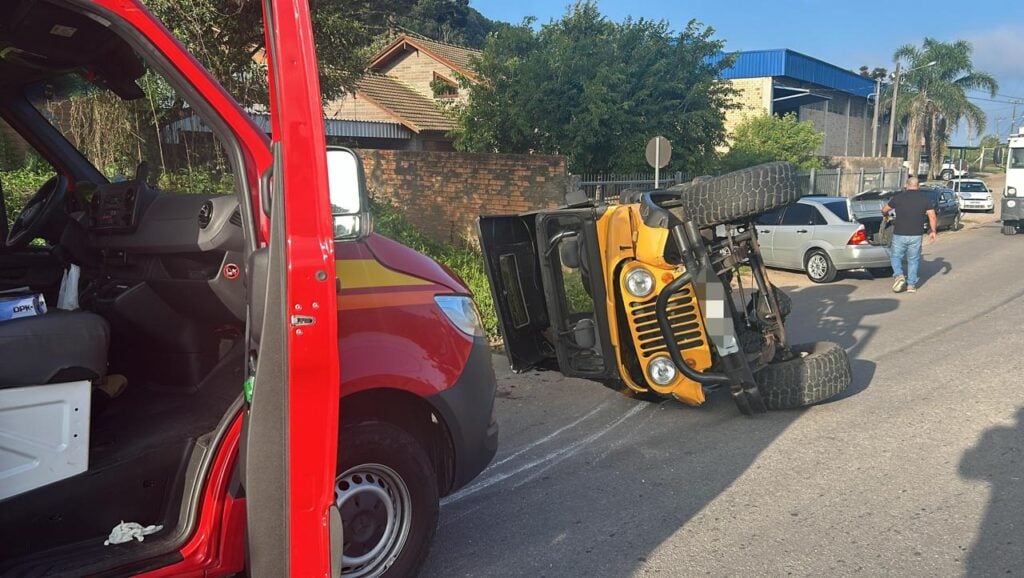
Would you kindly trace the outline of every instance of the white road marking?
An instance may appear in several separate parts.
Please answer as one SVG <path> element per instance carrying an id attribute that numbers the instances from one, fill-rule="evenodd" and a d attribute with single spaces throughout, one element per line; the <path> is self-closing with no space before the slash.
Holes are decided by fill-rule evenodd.
<path id="1" fill-rule="evenodd" d="M 442 506 L 449 505 L 470 496 L 518 474 L 549 463 L 556 460 L 552 465 L 556 464 L 573 455 L 580 449 L 601 437 L 625 421 L 641 412 L 649 404 L 638 404 L 614 421 L 600 430 L 574 443 L 550 453 L 540 458 L 522 465 L 506 473 L 497 474 L 471 485 L 441 501 Z"/>

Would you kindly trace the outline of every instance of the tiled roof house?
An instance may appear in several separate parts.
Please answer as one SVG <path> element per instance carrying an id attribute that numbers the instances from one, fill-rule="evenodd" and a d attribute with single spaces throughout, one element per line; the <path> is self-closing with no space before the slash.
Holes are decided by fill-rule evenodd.
<path id="1" fill-rule="evenodd" d="M 442 109 L 446 102 L 466 98 L 457 81 L 460 75 L 473 80 L 472 61 L 480 55 L 479 51 L 408 35 L 401 35 L 390 43 L 372 59 L 366 75 L 359 81 L 355 92 L 327 104 L 325 114 L 326 119 L 398 124 L 410 138 L 374 143 L 377 148 L 393 148 L 419 150 L 453 150 L 447 134 L 455 125 Z"/>

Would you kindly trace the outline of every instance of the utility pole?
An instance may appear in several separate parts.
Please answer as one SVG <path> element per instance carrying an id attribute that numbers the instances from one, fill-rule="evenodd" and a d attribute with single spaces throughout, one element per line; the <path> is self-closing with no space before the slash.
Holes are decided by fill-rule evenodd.
<path id="1" fill-rule="evenodd" d="M 1010 118 L 1009 124 L 1008 135 L 1008 139 L 1013 136 L 1014 124 L 1017 119 L 1016 114 L 1016 108 L 1019 101 L 1014 101 L 1013 104 L 1012 114 Z"/>
<path id="2" fill-rule="evenodd" d="M 898 95 L 900 80 L 900 76 L 901 70 L 899 61 L 896 65 L 893 89 L 888 140 L 887 149 L 887 157 L 892 157 L 892 153 L 895 130 L 896 118 L 896 106 Z"/>
<path id="3" fill-rule="evenodd" d="M 873 120 L 872 145 L 872 157 L 878 157 L 877 141 L 878 135 L 880 96 L 880 92 L 881 78 L 876 78 L 876 83 L 874 103 Z"/>

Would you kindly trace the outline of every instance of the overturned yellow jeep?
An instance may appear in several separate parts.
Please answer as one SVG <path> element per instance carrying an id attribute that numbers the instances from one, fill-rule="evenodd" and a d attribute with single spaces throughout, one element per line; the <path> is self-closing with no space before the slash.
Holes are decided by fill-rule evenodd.
<path id="1" fill-rule="evenodd" d="M 743 414 L 807 406 L 837 395 L 851 384 L 851 371 L 846 351 L 831 341 L 789 345 L 784 323 L 791 310 L 791 299 L 771 284 L 761 259 L 754 219 L 761 214 L 796 201 L 801 196 L 789 163 L 770 163 L 715 177 L 702 177 L 670 189 L 624 193 L 616 205 L 584 199 L 563 206 L 516 215 L 481 216 L 479 234 L 507 356 L 513 370 L 547 369 L 599 382 L 646 399 L 673 398 L 693 406 L 703 403 L 708 390 L 727 385 Z"/>

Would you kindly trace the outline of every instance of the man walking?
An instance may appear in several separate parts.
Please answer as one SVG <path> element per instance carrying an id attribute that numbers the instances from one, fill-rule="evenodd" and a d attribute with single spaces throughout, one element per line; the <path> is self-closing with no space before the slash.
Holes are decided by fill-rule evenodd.
<path id="1" fill-rule="evenodd" d="M 935 242 L 937 226 L 936 214 L 928 197 L 920 191 L 917 177 L 909 176 L 905 189 L 894 195 L 882 209 L 883 215 L 888 216 L 892 210 L 896 212 L 890 249 L 892 266 L 895 277 L 893 287 L 893 292 L 902 292 L 905 288 L 908 293 L 915 293 L 919 281 L 918 272 L 922 249 L 922 241 L 925 224 L 930 224 L 929 240 Z M 907 272 L 904 276 L 903 264 L 904 256 L 907 261 Z"/>

